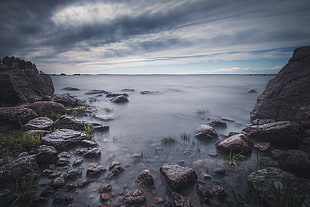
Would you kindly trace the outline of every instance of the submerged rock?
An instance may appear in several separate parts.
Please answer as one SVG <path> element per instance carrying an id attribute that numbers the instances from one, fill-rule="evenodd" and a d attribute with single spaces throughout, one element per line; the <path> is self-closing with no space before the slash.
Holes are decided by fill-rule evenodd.
<path id="1" fill-rule="evenodd" d="M 120 94 L 118 93 L 110 93 L 106 95 L 106 97 L 111 98 L 111 97 L 124 96 L 128 97 L 129 95 L 125 93 Z"/>
<path id="2" fill-rule="evenodd" d="M 24 125 L 23 125 L 22 129 L 25 131 L 30 130 L 46 130 L 50 129 L 54 122 L 50 118 L 46 117 L 39 117 L 34 119 L 33 119 L 28 122 Z"/>
<path id="3" fill-rule="evenodd" d="M 277 120 L 287 120 L 294 121 L 296 113 L 300 107 L 305 106 L 310 104 L 310 72 L 309 68 L 310 62 L 310 47 L 296 48 L 292 57 L 289 61 L 279 72 L 272 80 L 270 80 L 262 94 L 259 95 L 256 106 L 254 108 L 251 113 L 251 119 L 264 118 L 269 118 Z"/>
<path id="4" fill-rule="evenodd" d="M 218 135 L 214 128 L 209 125 L 203 124 L 204 125 L 199 125 L 201 126 L 197 128 L 194 133 L 196 137 L 203 138 L 217 138 L 218 136 Z"/>
<path id="5" fill-rule="evenodd" d="M 173 190 L 177 190 L 183 187 L 185 187 L 192 184 L 196 182 L 197 178 L 197 176 L 195 172 L 192 168 L 186 167 L 181 166 L 177 164 L 171 164 L 169 165 L 165 165 L 160 168 L 160 171 L 169 187 L 173 189 Z"/>
<path id="6" fill-rule="evenodd" d="M 114 103 L 125 103 L 129 102 L 128 98 L 126 96 L 122 95 L 118 96 L 116 96 L 116 97 L 111 99 L 110 101 Z"/>
<path id="7" fill-rule="evenodd" d="M 66 87 L 61 90 L 74 91 L 79 91 L 80 89 L 79 88 L 71 87 Z"/>
<path id="8" fill-rule="evenodd" d="M 106 94 L 110 93 L 104 90 L 100 90 L 94 89 L 95 90 L 91 90 L 85 93 L 87 95 L 91 95 L 102 94 Z"/>
<path id="9" fill-rule="evenodd" d="M 87 135 L 87 134 L 69 129 L 60 129 L 53 132 L 42 137 L 42 142 L 48 145 L 50 145 L 60 149 L 64 149 L 65 148 L 73 145 L 80 144 L 82 140 L 91 138 Z"/>
<path id="10" fill-rule="evenodd" d="M 43 116 L 47 117 L 52 118 L 52 116 L 65 114 L 66 110 L 64 106 L 64 105 L 61 104 L 56 102 L 50 101 L 39 101 L 26 106 L 29 108 L 30 108 L 35 111 L 39 116 Z"/>
<path id="11" fill-rule="evenodd" d="M 287 121 L 277 121 L 279 122 L 274 122 L 266 124 L 260 125 L 253 125 L 248 128 L 248 136 L 250 139 L 254 139 L 260 142 L 262 141 L 269 142 L 273 145 L 278 146 L 286 146 L 290 147 L 299 145 L 302 140 L 301 136 L 302 138 L 301 132 L 297 125 L 293 122 Z"/>
<path id="12" fill-rule="evenodd" d="M 271 167 L 259 170 L 250 174 L 248 178 L 248 184 L 250 189 L 254 192 L 256 192 L 256 196 L 266 204 L 266 206 L 276 206 L 276 204 L 280 202 L 287 201 L 297 203 L 303 200 L 303 205 L 297 205 L 306 207 L 306 204 L 310 202 L 310 181 L 306 179 L 299 177 L 295 176 L 280 169 Z"/>
<path id="13" fill-rule="evenodd" d="M 240 153 L 245 154 L 243 155 L 250 154 L 252 151 L 252 144 L 248 139 L 246 135 L 242 134 L 236 134 L 234 135 L 229 137 L 223 140 L 218 142 L 216 145 L 217 148 L 227 153 L 228 153 L 232 152 L 237 154 Z"/>
<path id="14" fill-rule="evenodd" d="M 25 124 L 31 120 L 38 117 L 38 114 L 33 110 L 28 108 L 22 107 L 0 107 L 0 126 L 1 124 L 5 125 L 10 124 L 18 126 L 21 126 Z"/>

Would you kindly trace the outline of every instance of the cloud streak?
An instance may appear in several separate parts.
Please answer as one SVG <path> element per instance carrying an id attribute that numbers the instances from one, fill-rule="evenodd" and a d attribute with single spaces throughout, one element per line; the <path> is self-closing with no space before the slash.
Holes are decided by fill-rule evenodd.
<path id="1" fill-rule="evenodd" d="M 113 74 L 113 68 L 126 68 L 125 73 L 132 67 L 144 67 L 168 65 L 187 65 L 190 73 L 191 64 L 205 64 L 206 68 L 214 61 L 228 61 L 261 59 L 262 61 L 275 60 L 270 67 L 279 66 L 279 61 L 289 57 L 294 47 L 309 45 L 310 41 L 310 29 L 307 25 L 310 20 L 310 6 L 306 0 L 296 2 L 288 1 L 267 0 L 256 2 L 220 0 L 216 1 L 194 0 L 126 0 L 88 1 L 84 0 L 74 1 L 55 0 L 46 2 L 35 0 L 30 5 L 27 1 L 9 0 L 3 0 L 0 4 L 1 13 L 0 18 L 0 45 L 0 56 L 13 55 L 33 61 L 41 68 L 50 73 L 66 72 L 71 73 L 104 73 L 108 70 Z M 228 68 L 241 67 L 237 65 Z"/>

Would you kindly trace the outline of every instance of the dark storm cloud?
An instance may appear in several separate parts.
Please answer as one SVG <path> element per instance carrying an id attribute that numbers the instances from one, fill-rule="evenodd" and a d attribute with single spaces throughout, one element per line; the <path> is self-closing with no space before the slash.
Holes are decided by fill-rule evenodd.
<path id="1" fill-rule="evenodd" d="M 146 54 L 157 57 L 159 52 L 163 51 L 174 57 L 181 55 L 189 56 L 193 52 L 207 52 L 206 47 L 211 51 L 217 51 L 221 48 L 228 52 L 237 48 L 241 50 L 252 49 L 258 46 L 271 48 L 292 47 L 310 42 L 310 32 L 308 24 L 310 20 L 310 5 L 304 0 L 294 2 L 273 0 L 255 2 L 239 0 L 233 1 L 219 0 L 215 1 L 197 0 L 107 0 L 103 1 L 91 0 L 66 1 L 62 0 L 45 1 L 39 0 L 1 0 L 0 5 L 0 56 L 13 55 L 18 55 L 22 57 L 29 57 L 38 61 L 44 62 L 63 61 L 82 62 L 83 53 L 100 58 L 124 57 L 135 54 Z M 100 51 L 90 54 L 94 48 Z M 63 54 L 67 55 L 62 58 Z"/>

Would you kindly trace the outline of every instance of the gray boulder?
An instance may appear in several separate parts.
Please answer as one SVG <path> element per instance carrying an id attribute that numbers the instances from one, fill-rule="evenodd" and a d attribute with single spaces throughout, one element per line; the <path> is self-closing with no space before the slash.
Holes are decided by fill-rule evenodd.
<path id="1" fill-rule="evenodd" d="M 25 131 L 30 130 L 45 130 L 50 129 L 54 122 L 50 118 L 46 117 L 40 117 L 33 119 L 29 121 L 29 122 L 24 125 L 23 125 L 22 129 Z"/>
<path id="2" fill-rule="evenodd" d="M 212 126 L 204 124 L 202 125 L 200 125 L 194 132 L 195 136 L 201 138 L 217 138 L 218 136 L 217 132 L 215 130 Z"/>
<path id="3" fill-rule="evenodd" d="M 21 103 L 27 103 L 36 101 L 42 99 L 42 97 L 52 95 L 54 92 L 54 88 L 52 80 L 49 75 L 39 73 L 35 65 L 30 62 L 27 62 L 14 57 L 5 57 L 1 60 L 0 58 L 0 102 L 2 105 L 9 106 L 15 105 Z"/>
<path id="4" fill-rule="evenodd" d="M 234 135 L 229 137 L 223 140 L 219 141 L 216 145 L 216 146 L 218 149 L 227 153 L 233 152 L 234 153 L 240 153 L 245 154 L 243 155 L 250 154 L 252 151 L 252 147 L 253 145 L 249 140 L 246 135 L 242 134 L 236 134 Z"/>
<path id="5" fill-rule="evenodd" d="M 280 206 L 288 206 L 289 202 L 291 202 L 291 207 L 294 202 L 295 206 L 299 206 L 306 207 L 310 202 L 310 181 L 306 179 L 299 177 L 295 176 L 280 169 L 272 167 L 269 167 L 264 169 L 259 170 L 250 174 L 248 178 L 248 185 L 252 192 L 256 192 L 254 196 L 259 199 L 266 205 L 263 206 L 279 206 L 279 202 L 283 204 Z M 296 204 L 300 202 L 304 203 L 301 206 Z"/>
<path id="6" fill-rule="evenodd" d="M 183 187 L 186 187 L 196 182 L 197 180 L 197 176 L 195 172 L 192 168 L 186 167 L 181 166 L 177 164 L 172 164 L 168 165 L 165 165 L 161 167 L 160 166 L 160 171 L 169 187 L 174 190 L 177 190 Z"/>
<path id="7" fill-rule="evenodd" d="M 42 137 L 42 141 L 44 144 L 53 146 L 58 149 L 63 149 L 67 147 L 79 144 L 85 139 L 89 139 L 90 138 L 87 134 L 69 129 L 59 129 L 55 131 Z"/>
<path id="8" fill-rule="evenodd" d="M 289 61 L 273 79 L 269 81 L 263 93 L 258 96 L 257 103 L 251 113 L 251 119 L 262 119 L 269 118 L 277 120 L 289 120 L 294 121 L 296 113 L 300 107 L 305 106 L 310 104 L 310 69 L 309 71 L 310 63 L 310 47 L 302 47 L 296 49 L 292 57 Z"/>

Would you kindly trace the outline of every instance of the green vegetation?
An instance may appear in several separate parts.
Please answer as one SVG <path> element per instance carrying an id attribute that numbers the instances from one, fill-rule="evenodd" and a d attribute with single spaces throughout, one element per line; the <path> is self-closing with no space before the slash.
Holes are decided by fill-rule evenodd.
<path id="1" fill-rule="evenodd" d="M 56 120 L 62 116 L 63 114 L 59 112 L 52 110 L 54 111 L 51 111 L 48 113 L 44 115 L 55 121 Z"/>
<path id="2" fill-rule="evenodd" d="M 66 111 L 68 114 L 72 114 L 74 116 L 81 116 L 85 114 L 91 107 L 87 105 L 87 106 L 71 107 L 72 106 L 66 107 Z"/>
<path id="3" fill-rule="evenodd" d="M 245 157 L 242 152 L 237 153 L 237 154 L 232 151 L 230 151 L 229 158 L 229 164 L 233 166 L 237 166 L 237 160 L 245 158 Z"/>
<path id="4" fill-rule="evenodd" d="M 104 110 L 106 113 L 112 113 L 113 111 L 113 109 L 105 107 Z"/>
<path id="5" fill-rule="evenodd" d="M 25 201 L 26 202 L 33 197 L 34 197 L 35 192 L 34 185 L 36 183 L 36 179 L 32 177 L 28 179 L 22 179 L 22 180 L 18 178 L 16 180 L 16 186 L 15 184 L 16 191 L 16 195 L 17 197 L 14 202 L 13 202 L 11 206 L 14 206 L 17 202 L 21 202 Z"/>
<path id="6" fill-rule="evenodd" d="M 165 137 L 161 139 L 161 142 L 164 144 L 172 144 L 176 142 L 177 140 L 175 138 L 169 137 Z"/>
<path id="7" fill-rule="evenodd" d="M 92 135 L 93 135 L 94 131 L 92 127 L 88 124 L 84 124 L 84 130 L 87 134 Z"/>

